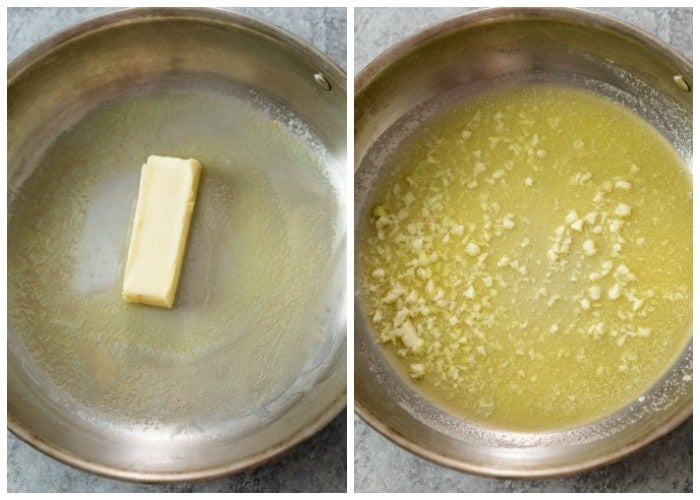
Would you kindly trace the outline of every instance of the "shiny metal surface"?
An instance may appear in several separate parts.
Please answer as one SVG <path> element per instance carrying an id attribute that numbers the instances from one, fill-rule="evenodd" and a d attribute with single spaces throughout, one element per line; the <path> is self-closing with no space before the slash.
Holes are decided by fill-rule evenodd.
<path id="1" fill-rule="evenodd" d="M 546 81 L 566 83 L 594 90 L 634 109 L 669 139 L 690 167 L 692 159 L 692 66 L 667 46 L 639 30 L 607 17 L 573 9 L 487 9 L 448 20 L 400 43 L 372 62 L 355 80 L 355 225 L 367 220 L 372 186 L 382 172 L 384 160 L 420 122 L 457 100 L 486 89 L 517 82 Z M 408 450 L 436 462 L 465 472 L 500 477 L 526 478 L 565 475 L 585 471 L 618 460 L 675 428 L 692 412 L 692 341 L 666 374 L 640 400 L 603 419 L 575 429 L 548 433 L 501 432 L 478 427 L 444 412 L 421 397 L 394 372 L 374 340 L 371 324 L 355 291 L 355 404 L 357 413 L 382 434 Z"/>
<path id="2" fill-rule="evenodd" d="M 97 108 L 108 102 L 119 102 L 135 90 L 155 89 L 235 86 L 239 96 L 252 89 L 251 106 L 258 106 L 261 96 L 304 127 L 297 136 L 300 148 L 312 150 L 325 160 L 325 173 L 334 180 L 346 178 L 346 86 L 344 73 L 327 58 L 296 37 L 248 16 L 212 9 L 130 9 L 102 16 L 59 33 L 16 59 L 8 68 L 8 248 L 13 246 L 13 220 L 22 220 L 13 204 L 53 143 Z M 225 476 L 269 461 L 322 428 L 345 407 L 345 269 L 344 186 L 333 185 L 335 234 L 328 244 L 329 258 L 323 269 L 324 283 L 313 307 L 322 311 L 315 319 L 314 331 L 320 333 L 320 342 L 308 355 L 301 371 L 293 375 L 275 398 L 245 416 L 211 412 L 224 407 L 235 378 L 235 366 L 227 384 L 202 386 L 204 397 L 179 406 L 166 406 L 155 418 L 145 419 L 146 414 L 156 412 L 162 403 L 139 401 L 141 413 L 130 419 L 95 410 L 83 393 L 80 398 L 53 385 L 41 366 L 28 356 L 27 336 L 15 329 L 11 318 L 8 324 L 8 428 L 24 440 L 56 459 L 98 474 L 129 480 L 156 482 L 189 481 Z M 208 369 L 214 369 L 212 355 L 172 364 L 173 388 L 206 383 Z M 127 358 L 117 373 L 128 373 L 119 383 L 128 384 L 140 370 L 138 358 Z M 109 131 L 96 132 L 94 140 L 109 147 Z M 239 150 L 221 141 L 219 156 Z M 235 346 L 220 346 L 215 355 L 222 357 Z M 177 147 L 166 133 L 160 139 L 164 146 Z M 181 123 L 179 128 L 196 128 L 198 124 Z M 252 156 L 259 143 L 246 145 Z M 78 367 L 64 366 L 74 374 Z M 221 227 L 216 230 L 225 234 L 229 228 Z M 144 390 L 151 381 L 141 380 Z M 8 297 L 17 291 L 9 286 Z"/>

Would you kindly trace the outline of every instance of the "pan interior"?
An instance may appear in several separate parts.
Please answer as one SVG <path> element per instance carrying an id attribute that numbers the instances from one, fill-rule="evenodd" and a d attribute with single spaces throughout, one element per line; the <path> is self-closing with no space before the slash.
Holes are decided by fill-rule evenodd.
<path id="1" fill-rule="evenodd" d="M 329 168 L 333 158 L 304 122 L 266 94 L 228 82 L 181 76 L 150 81 L 95 109 L 51 144 L 37 163 L 10 180 L 8 224 L 8 353 L 53 407 L 90 427 L 154 441 L 222 436 L 235 440 L 276 420 L 328 374 L 329 361 L 343 337 L 336 326 L 342 282 L 337 278 L 343 222 L 341 169 Z M 149 154 L 199 159 L 203 170 L 174 309 L 168 310 L 125 303 L 121 297 L 121 279 L 141 167 Z"/>
<path id="2" fill-rule="evenodd" d="M 617 456 L 630 443 L 637 442 L 667 423 L 668 416 L 681 411 L 692 396 L 692 339 L 666 373 L 638 400 L 609 416 L 586 425 L 555 432 L 523 432 L 495 430 L 464 420 L 437 406 L 416 391 L 399 375 L 376 342 L 370 314 L 356 289 L 355 302 L 355 378 L 356 400 L 362 415 L 386 434 L 410 449 L 439 462 L 471 472 L 517 476 L 561 474 L 563 470 L 582 470 L 601 462 L 601 457 Z M 356 122 L 355 239 L 360 238 L 359 223 L 370 219 L 377 202 L 375 188 L 385 176 L 391 176 L 390 161 L 405 145 L 405 141 L 454 104 L 484 92 L 514 85 L 540 83 L 572 86 L 601 95 L 628 108 L 646 120 L 671 143 L 686 165 L 692 164 L 692 119 L 686 106 L 610 60 L 602 60 L 585 55 L 580 67 L 565 60 L 551 60 L 536 69 L 521 62 L 513 63 L 495 53 L 492 66 L 499 72 L 469 79 L 464 73 L 469 71 L 433 55 L 430 47 L 419 71 L 414 68 L 416 85 L 400 86 L 404 60 L 400 60 L 360 92 L 355 112 Z M 470 67 L 488 68 L 485 61 L 490 53 L 485 47 Z M 441 72 L 430 66 L 436 59 L 445 64 Z M 357 249 L 355 281 L 359 282 Z"/>
<path id="3" fill-rule="evenodd" d="M 486 427 L 528 430 L 558 429 L 584 424 L 624 405 L 644 390 L 666 370 L 688 341 L 690 326 L 690 176 L 670 146 L 642 120 L 612 102 L 567 86 L 540 84 L 510 87 L 454 105 L 403 142 L 374 188 L 371 219 L 358 221 L 358 288 L 376 333 L 399 373 L 420 381 L 414 386 L 443 408 Z M 642 276 L 631 286 L 655 288 L 664 306 L 652 306 L 636 314 L 627 311 L 627 303 L 599 297 L 606 274 L 597 272 L 604 260 L 606 265 L 622 262 L 638 269 Z M 661 315 L 649 340 L 634 341 L 633 326 L 613 326 L 623 318 L 651 325 L 654 312 Z M 620 236 L 622 221 L 606 211 L 621 199 L 635 206 L 632 225 Z M 557 255 L 553 227 L 565 234 L 567 208 L 574 228 L 567 231 L 565 257 Z M 634 177 L 634 186 L 621 180 L 613 195 L 603 179 Z M 612 248 L 604 242 L 609 220 L 616 243 Z M 592 252 L 580 252 L 583 240 L 601 245 Z M 658 289 L 685 290 L 685 301 Z M 654 245 L 673 240 L 677 247 L 654 251 Z M 616 282 L 628 268 L 622 265 L 608 279 Z M 655 228 L 664 233 L 646 233 L 646 238 L 631 236 Z M 635 298 L 635 312 L 643 308 L 645 300 Z M 656 219 L 676 209 L 658 226 Z M 657 178 L 663 173 L 664 183 L 659 189 Z M 595 327 L 580 325 L 593 320 Z M 570 352 L 568 342 L 578 344 Z"/>

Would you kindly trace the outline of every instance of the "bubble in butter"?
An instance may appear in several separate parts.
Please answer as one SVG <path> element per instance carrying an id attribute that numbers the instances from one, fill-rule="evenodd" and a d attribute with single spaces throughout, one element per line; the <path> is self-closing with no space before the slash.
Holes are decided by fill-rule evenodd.
<path id="1" fill-rule="evenodd" d="M 547 84 L 504 88 L 455 105 L 410 137 L 386 168 L 398 176 L 382 179 L 373 195 L 374 205 L 359 234 L 359 290 L 377 338 L 400 371 L 412 379 L 419 391 L 448 411 L 490 427 L 524 431 L 555 430 L 582 424 L 607 415 L 638 397 L 658 379 L 680 353 L 690 337 L 692 276 L 692 190 L 690 174 L 671 146 L 643 120 L 621 106 L 583 90 Z"/>

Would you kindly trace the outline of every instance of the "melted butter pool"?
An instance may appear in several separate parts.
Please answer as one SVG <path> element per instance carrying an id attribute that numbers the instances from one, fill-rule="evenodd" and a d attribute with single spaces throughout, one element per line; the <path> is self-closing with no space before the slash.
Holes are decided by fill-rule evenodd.
<path id="1" fill-rule="evenodd" d="M 338 192 L 326 169 L 327 156 L 309 130 L 294 116 L 262 95 L 246 89 L 192 87 L 185 84 L 165 89 L 150 89 L 102 106 L 56 140 L 10 202 L 8 227 L 8 296 L 9 348 L 22 353 L 27 368 L 61 405 L 87 412 L 92 418 L 136 424 L 185 423 L 206 428 L 206 419 L 230 421 L 253 414 L 256 426 L 285 408 L 273 404 L 298 380 L 324 339 L 322 320 L 329 298 L 321 294 L 332 268 L 331 255 L 337 231 Z M 204 165 L 174 309 L 169 311 L 124 302 L 121 297 L 121 279 L 141 166 L 150 154 L 197 158 Z"/>
<path id="2" fill-rule="evenodd" d="M 377 338 L 396 365 L 423 395 L 452 413 L 490 427 L 521 431 L 559 430 L 601 418 L 637 398 L 657 380 L 681 352 L 691 335 L 692 253 L 692 186 L 689 171 L 668 143 L 644 121 L 623 107 L 587 92 L 566 87 L 542 84 L 502 89 L 453 106 L 407 140 L 385 169 L 398 175 L 378 183 L 372 216 L 361 225 L 357 276 L 360 293 Z"/>

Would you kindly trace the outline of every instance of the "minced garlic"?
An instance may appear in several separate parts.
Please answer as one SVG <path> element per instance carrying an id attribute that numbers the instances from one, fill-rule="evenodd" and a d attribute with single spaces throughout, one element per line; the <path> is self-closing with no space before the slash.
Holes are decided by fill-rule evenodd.
<path id="1" fill-rule="evenodd" d="M 387 179 L 357 243 L 360 296 L 377 337 L 415 386 L 451 412 L 489 425 L 520 430 L 548 430 L 590 421 L 612 411 L 641 394 L 665 370 L 689 338 L 692 266 L 690 177 L 660 136 L 631 114 L 588 94 L 554 86 L 535 86 L 501 91 L 453 108 L 413 138 L 411 147 L 402 148 L 387 171 L 401 171 L 400 180 Z M 617 147 L 616 140 L 636 140 L 633 146 Z M 663 168 L 663 184 L 653 176 Z"/>

